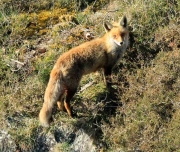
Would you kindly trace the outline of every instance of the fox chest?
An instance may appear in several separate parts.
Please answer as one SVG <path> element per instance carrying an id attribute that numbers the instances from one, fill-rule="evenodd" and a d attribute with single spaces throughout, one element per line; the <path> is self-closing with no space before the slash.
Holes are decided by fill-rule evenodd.
<path id="1" fill-rule="evenodd" d="M 120 49 L 116 49 L 112 51 L 110 51 L 112 52 L 108 54 L 108 63 L 111 64 L 116 64 L 122 57 L 124 53 L 124 50 Z"/>

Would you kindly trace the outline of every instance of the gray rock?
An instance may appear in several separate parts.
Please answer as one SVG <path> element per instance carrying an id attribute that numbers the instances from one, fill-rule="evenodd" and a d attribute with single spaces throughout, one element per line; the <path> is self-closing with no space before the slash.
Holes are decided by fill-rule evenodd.
<path id="1" fill-rule="evenodd" d="M 0 130 L 0 151 L 3 152 L 9 152 L 16 151 L 16 145 L 12 138 L 8 133 L 8 132 L 4 130 Z"/>
<path id="2" fill-rule="evenodd" d="M 78 130 L 76 134 L 76 137 L 74 141 L 71 146 L 72 150 L 75 152 L 93 152 L 97 151 L 95 150 L 96 148 L 94 144 L 93 146 L 93 139 L 81 129 L 82 130 Z"/>

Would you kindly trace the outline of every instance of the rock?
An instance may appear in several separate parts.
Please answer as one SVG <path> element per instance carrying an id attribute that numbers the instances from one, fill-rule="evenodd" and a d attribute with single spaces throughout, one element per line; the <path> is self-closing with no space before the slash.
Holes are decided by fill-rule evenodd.
<path id="1" fill-rule="evenodd" d="M 94 140 L 82 129 L 75 131 L 75 127 L 74 129 L 73 125 L 69 125 L 61 123 L 59 126 L 59 124 L 57 125 L 56 126 L 55 130 L 46 134 L 42 133 L 39 134 L 37 140 L 35 147 L 38 147 L 34 150 L 36 151 L 41 152 L 55 152 L 63 150 L 75 152 L 96 152 L 96 148 L 94 144 L 93 145 Z"/>
<path id="2" fill-rule="evenodd" d="M 57 143 L 55 139 L 53 134 L 49 132 L 46 134 L 42 133 L 38 135 L 38 137 L 36 141 L 37 144 L 34 146 L 37 147 L 33 150 L 40 152 L 46 152 L 53 151 L 54 148 L 53 148 Z"/>
<path id="3" fill-rule="evenodd" d="M 9 152 L 16 151 L 16 145 L 12 138 L 8 133 L 8 132 L 4 130 L 0 130 L 0 151 L 3 152 Z"/>
<path id="4" fill-rule="evenodd" d="M 36 46 L 37 53 L 41 54 L 46 52 L 47 51 L 49 47 L 46 43 L 47 42 L 44 42 Z"/>
<path id="5" fill-rule="evenodd" d="M 81 129 L 82 130 L 78 130 L 76 134 L 76 138 L 75 139 L 71 146 L 72 150 L 76 152 L 95 152 L 96 150 L 95 144 L 94 146 L 93 143 L 93 139 L 91 139 L 91 137 L 87 134 Z"/>
<path id="6" fill-rule="evenodd" d="M 38 50 L 39 51 L 37 52 L 41 54 L 46 52 L 47 51 L 46 48 L 39 48 Z"/>

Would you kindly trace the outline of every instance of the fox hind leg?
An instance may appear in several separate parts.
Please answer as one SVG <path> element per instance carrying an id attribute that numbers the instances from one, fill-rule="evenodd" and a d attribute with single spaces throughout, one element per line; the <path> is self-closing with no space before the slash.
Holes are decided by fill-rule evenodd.
<path id="1" fill-rule="evenodd" d="M 57 105 L 60 111 L 66 111 L 64 104 L 64 99 L 66 95 L 66 93 L 64 93 L 64 95 L 59 97 L 59 100 L 57 101 Z"/>
<path id="2" fill-rule="evenodd" d="M 59 110 L 61 111 L 65 111 L 65 109 L 63 101 L 57 101 L 57 105 Z"/>
<path id="3" fill-rule="evenodd" d="M 72 117 L 74 116 L 71 109 L 70 105 L 70 101 L 76 92 L 77 89 L 67 89 L 65 95 L 64 106 L 69 116 Z"/>

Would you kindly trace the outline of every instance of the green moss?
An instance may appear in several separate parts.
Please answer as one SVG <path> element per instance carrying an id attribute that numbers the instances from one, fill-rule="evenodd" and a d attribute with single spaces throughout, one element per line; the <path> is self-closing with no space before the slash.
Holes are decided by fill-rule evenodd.
<path id="1" fill-rule="evenodd" d="M 61 152 L 59 151 L 67 152 L 71 152 L 71 149 L 69 144 L 65 142 L 63 143 L 59 143 L 55 146 L 54 151 L 55 152 Z"/>
<path id="2" fill-rule="evenodd" d="M 27 28 L 25 30 L 25 35 L 28 37 L 33 35 L 34 34 L 38 35 L 47 34 L 50 30 L 50 28 L 49 27 L 54 25 L 58 23 L 64 22 L 75 21 L 74 14 L 67 11 L 67 9 L 56 9 L 52 11 L 42 11 L 38 13 L 33 13 L 29 15 L 28 16 L 29 24 Z"/>
<path id="3" fill-rule="evenodd" d="M 19 148 L 23 151 L 30 151 L 28 150 L 34 151 L 36 148 L 32 145 L 36 145 L 36 141 L 33 139 L 37 139 L 37 134 L 36 134 L 38 131 L 38 124 L 37 122 L 33 120 L 29 121 L 28 126 L 25 125 L 28 125 L 24 122 L 25 120 L 20 121 L 22 122 L 18 122 L 22 125 L 27 127 L 22 127 L 18 126 L 18 127 L 19 128 L 15 127 L 9 131 L 9 133 L 13 138 L 14 136 L 14 140 L 17 145 L 18 143 Z"/>

